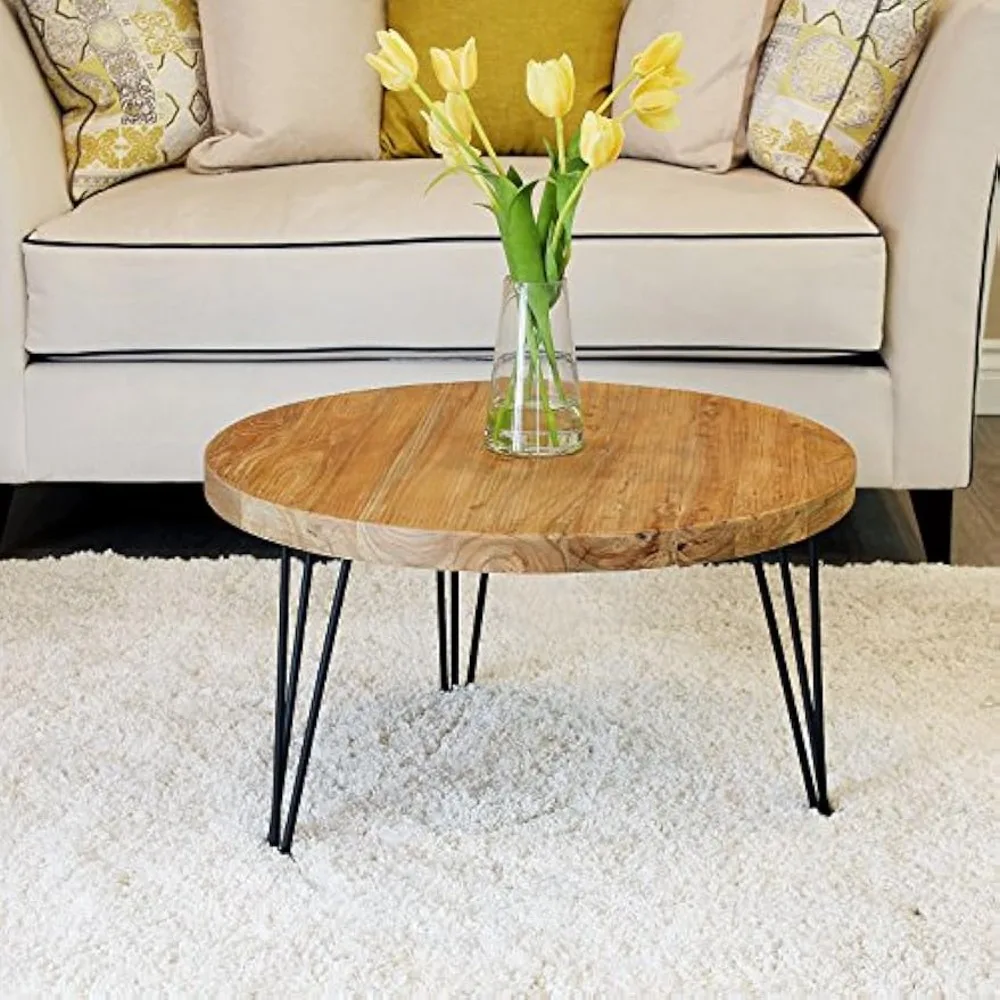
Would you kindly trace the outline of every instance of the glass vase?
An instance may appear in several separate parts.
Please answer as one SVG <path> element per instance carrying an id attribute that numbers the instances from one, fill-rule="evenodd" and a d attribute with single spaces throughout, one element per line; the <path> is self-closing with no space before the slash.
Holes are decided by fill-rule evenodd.
<path id="1" fill-rule="evenodd" d="M 485 435 L 487 447 L 497 454 L 508 456 L 545 457 L 571 455 L 583 447 L 584 433 L 576 356 L 571 327 L 568 286 L 566 280 L 556 283 L 519 283 L 507 278 L 504 283 L 503 298 L 493 364 L 490 402 Z"/>

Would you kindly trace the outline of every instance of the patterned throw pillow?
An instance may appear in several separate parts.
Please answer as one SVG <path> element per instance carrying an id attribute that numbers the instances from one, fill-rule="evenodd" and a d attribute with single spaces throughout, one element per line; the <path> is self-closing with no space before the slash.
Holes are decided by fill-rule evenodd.
<path id="1" fill-rule="evenodd" d="M 844 186 L 854 178 L 870 156 L 895 107 L 929 35 L 935 0 L 785 0 L 764 56 L 755 91 L 749 126 L 749 152 L 756 165 L 795 182 L 835 187 Z"/>
<path id="2" fill-rule="evenodd" d="M 183 162 L 188 151 L 210 131 L 210 109 L 204 72 L 200 33 L 195 0 L 11 0 L 50 87 L 62 110 L 71 197 L 77 202 L 137 174 Z"/>

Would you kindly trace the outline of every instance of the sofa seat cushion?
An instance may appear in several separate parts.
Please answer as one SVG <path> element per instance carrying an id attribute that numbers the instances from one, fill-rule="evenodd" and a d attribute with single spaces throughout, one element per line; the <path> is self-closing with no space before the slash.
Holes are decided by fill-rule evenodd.
<path id="1" fill-rule="evenodd" d="M 424 352 L 481 353 L 492 346 L 505 267 L 493 220 L 465 179 L 453 178 L 424 193 L 440 166 L 434 161 L 322 163 L 209 177 L 174 169 L 141 178 L 99 195 L 28 236 L 24 249 L 29 292 L 27 349 L 35 355 L 316 352 L 403 356 Z M 651 162 L 623 161 L 594 176 L 580 212 L 570 277 L 575 336 L 585 352 L 637 356 L 689 351 L 864 352 L 880 348 L 883 315 L 885 244 L 874 224 L 841 191 L 800 188 L 751 167 L 716 176 Z M 542 173 L 543 161 L 512 161 L 528 176 Z"/>

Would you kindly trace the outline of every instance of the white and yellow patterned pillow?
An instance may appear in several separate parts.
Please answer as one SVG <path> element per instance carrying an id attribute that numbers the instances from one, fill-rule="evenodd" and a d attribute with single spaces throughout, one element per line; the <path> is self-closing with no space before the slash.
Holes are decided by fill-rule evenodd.
<path id="1" fill-rule="evenodd" d="M 934 0 L 785 0 L 762 60 L 751 109 L 748 138 L 750 156 L 757 165 L 787 179 L 803 183 L 837 187 L 848 184 L 861 169 L 877 143 L 914 68 L 930 31 Z"/>
<path id="2" fill-rule="evenodd" d="M 71 196 L 76 202 L 140 173 L 183 162 L 190 149 L 210 132 L 210 111 L 195 0 L 11 0 L 55 98 L 62 109 Z"/>

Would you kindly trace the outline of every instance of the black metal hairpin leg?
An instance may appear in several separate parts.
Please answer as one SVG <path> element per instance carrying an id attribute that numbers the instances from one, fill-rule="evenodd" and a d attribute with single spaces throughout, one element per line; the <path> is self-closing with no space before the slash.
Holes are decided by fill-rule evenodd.
<path id="1" fill-rule="evenodd" d="M 805 722 L 804 734 L 790 675 L 787 658 L 763 561 L 760 556 L 754 556 L 753 563 L 763 608 L 776 660 L 783 694 L 810 807 L 827 816 L 833 813 L 828 799 L 823 692 L 820 593 L 819 578 L 820 566 L 816 539 L 809 539 L 809 561 L 810 651 L 812 663 L 812 675 L 810 679 L 788 554 L 784 549 L 779 552 L 780 571 Z"/>
<path id="2" fill-rule="evenodd" d="M 447 611 L 446 573 L 439 570 L 436 575 L 437 579 L 438 642 L 439 648 L 440 685 L 443 692 L 448 692 L 450 688 L 448 649 Z"/>
<path id="3" fill-rule="evenodd" d="M 450 582 L 450 622 L 451 626 L 450 635 L 451 683 L 452 687 L 458 687 L 460 683 L 460 669 L 459 665 L 460 649 L 460 581 L 458 572 L 452 572 Z"/>
<path id="4" fill-rule="evenodd" d="M 471 643 L 469 667 L 467 677 L 467 684 L 471 685 L 475 683 L 487 594 L 489 579 L 489 574 L 481 574 L 480 577 L 475 610 Z"/>
<path id="5" fill-rule="evenodd" d="M 284 547 L 281 552 L 273 776 L 272 800 L 268 843 L 285 854 L 290 853 L 321 706 L 352 564 L 348 561 L 342 561 L 333 599 L 297 768 L 291 799 L 282 832 L 282 812 L 300 670 L 304 644 L 315 557 L 307 554 L 302 556 L 302 572 L 291 661 L 288 657 L 289 602 L 292 552 Z"/>
<path id="6" fill-rule="evenodd" d="M 441 690 L 446 692 L 461 685 L 460 666 L 460 573 L 437 571 L 437 601 L 440 680 Z M 467 683 L 473 684 L 478 663 L 488 583 L 488 574 L 481 574 L 478 591 L 470 647 Z M 446 576 L 450 576 L 450 587 L 446 583 Z"/>
<path id="7" fill-rule="evenodd" d="M 281 559 L 276 707 L 275 712 L 275 738 L 271 821 L 268 840 L 271 846 L 279 846 L 281 830 L 281 814 L 292 729 L 311 590 L 315 558 L 309 554 L 302 556 L 302 569 L 291 661 L 289 665 L 287 647 L 288 631 L 291 554 L 288 549 L 283 549 Z"/>

